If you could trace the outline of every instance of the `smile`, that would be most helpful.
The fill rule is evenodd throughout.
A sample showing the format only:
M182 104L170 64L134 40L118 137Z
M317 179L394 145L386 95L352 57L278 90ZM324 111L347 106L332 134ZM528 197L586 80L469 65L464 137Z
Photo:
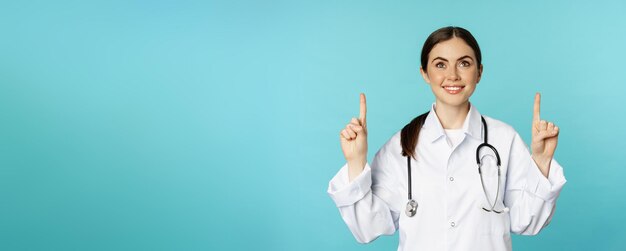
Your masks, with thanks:
M460 93L464 86L444 86L443 88L450 94L456 94Z

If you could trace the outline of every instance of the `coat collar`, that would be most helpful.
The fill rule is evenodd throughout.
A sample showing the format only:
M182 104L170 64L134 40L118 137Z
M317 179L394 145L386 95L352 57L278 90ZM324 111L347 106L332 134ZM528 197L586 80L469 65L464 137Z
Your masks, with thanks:
M464 121L462 129L465 134L470 136L478 140L482 140L482 128L481 115L474 106L470 102L470 109ZM425 139L428 139L431 143L444 136L445 136L445 132L439 120L435 111L435 104L433 103L425 121L423 127L427 130L423 130L424 132Z

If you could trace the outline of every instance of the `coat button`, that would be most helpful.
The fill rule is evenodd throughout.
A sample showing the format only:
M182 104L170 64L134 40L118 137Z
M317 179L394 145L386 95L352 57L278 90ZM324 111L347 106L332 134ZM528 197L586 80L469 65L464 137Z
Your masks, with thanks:
M454 181L454 178L452 177L449 178L450 181Z
M455 222L451 222L450 225L451 227L455 227L456 226Z

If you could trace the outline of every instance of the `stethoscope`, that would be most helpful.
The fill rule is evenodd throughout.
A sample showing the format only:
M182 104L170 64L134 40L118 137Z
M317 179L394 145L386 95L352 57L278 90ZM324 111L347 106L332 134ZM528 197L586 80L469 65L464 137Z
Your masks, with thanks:
M499 214L510 211L506 206L503 210L496 210L495 207L498 200L500 187L501 165L501 161L497 149L488 143L488 130L487 125L485 119L481 115L481 120L483 125L484 131L484 142L477 147L476 152L476 160L478 167L478 171L480 178L481 182L481 186L483 190L485 197L491 208L482 207L483 210L487 212L493 212ZM492 204L487 193L483 179L481 168L480 150L485 147L491 149L495 154L497 162L498 175L497 190L495 199ZM406 212L407 216L412 217L415 215L418 207L418 203L412 198L412 191L411 168L411 163L410 156L407 156L408 180L408 200L406 207Z

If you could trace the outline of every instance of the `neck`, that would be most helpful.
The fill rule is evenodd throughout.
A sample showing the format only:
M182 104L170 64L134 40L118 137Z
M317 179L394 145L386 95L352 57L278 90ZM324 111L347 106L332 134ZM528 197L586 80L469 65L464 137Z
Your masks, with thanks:
M437 101L436 102L435 111L443 128L446 129L458 129L462 128L464 121L467 116L470 107L469 102L464 102L466 103L456 106L450 105Z

